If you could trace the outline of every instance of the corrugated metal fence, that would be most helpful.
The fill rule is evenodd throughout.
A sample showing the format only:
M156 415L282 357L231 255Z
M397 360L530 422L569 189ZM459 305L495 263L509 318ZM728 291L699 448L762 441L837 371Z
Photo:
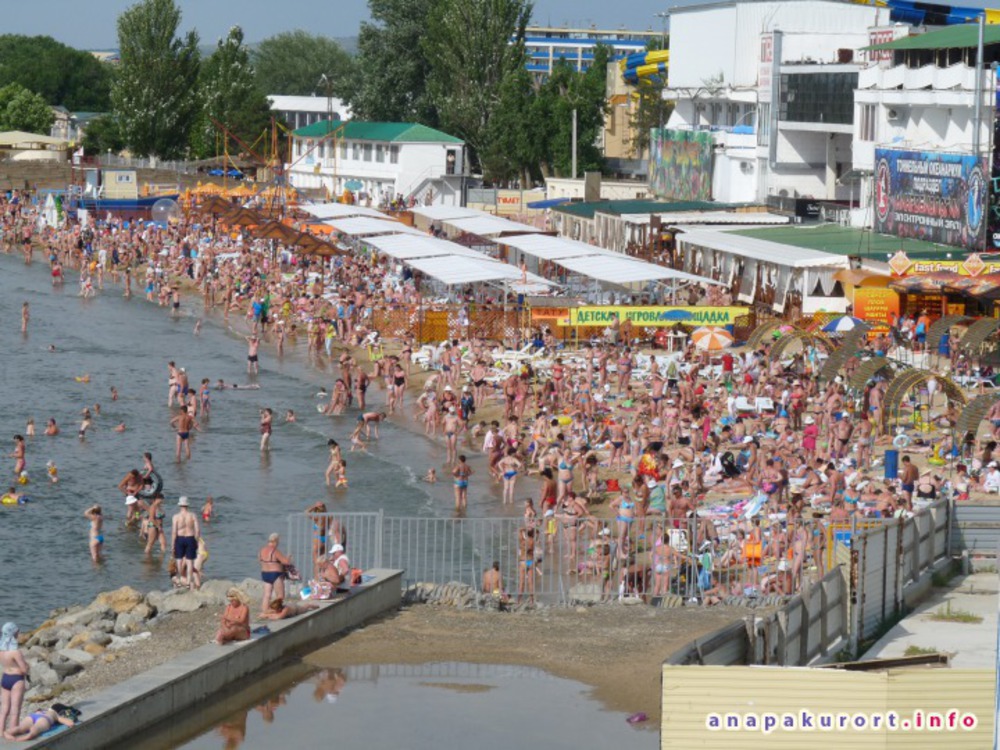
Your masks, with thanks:
M954 517L952 525L952 549L958 551L967 551L970 556L980 555L995 556L1000 542L1000 505L968 505L956 503L954 507Z

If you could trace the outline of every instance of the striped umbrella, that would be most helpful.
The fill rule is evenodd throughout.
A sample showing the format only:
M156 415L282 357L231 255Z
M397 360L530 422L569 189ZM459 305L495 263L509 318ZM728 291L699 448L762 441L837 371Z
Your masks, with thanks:
M822 331L829 333L842 333L850 331L864 321L854 317L845 315L832 320L822 327Z
M701 327L692 332L692 340L697 347L707 350L719 350L727 348L733 344L734 338L726 329L718 327Z

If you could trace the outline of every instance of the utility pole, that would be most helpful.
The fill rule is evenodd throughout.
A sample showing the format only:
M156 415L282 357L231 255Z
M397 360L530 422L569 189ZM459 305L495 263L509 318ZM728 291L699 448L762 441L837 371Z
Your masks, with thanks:
M577 131L577 109L573 108L572 113L572 178L575 180L577 176L577 142L578 138Z

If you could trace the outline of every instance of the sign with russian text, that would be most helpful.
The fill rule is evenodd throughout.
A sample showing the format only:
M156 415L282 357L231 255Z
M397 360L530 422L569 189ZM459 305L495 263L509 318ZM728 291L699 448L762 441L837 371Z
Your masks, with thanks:
M874 287L857 287L854 291L853 312L854 316L866 321L887 324L891 323L894 313L897 318L900 310L900 301L899 294L891 289Z
M643 307L621 306L604 306L600 307L582 307L570 309L568 317L560 319L559 326L583 327L587 326L604 327L611 325L617 315L621 323L628 319L636 327L665 327L679 324L697 326L726 326L733 325L737 319L748 314L750 308L737 306L723 307L699 306L647 306Z
M875 228L877 232L959 247L975 249L981 246L987 185L987 167L985 158L964 154L875 149Z

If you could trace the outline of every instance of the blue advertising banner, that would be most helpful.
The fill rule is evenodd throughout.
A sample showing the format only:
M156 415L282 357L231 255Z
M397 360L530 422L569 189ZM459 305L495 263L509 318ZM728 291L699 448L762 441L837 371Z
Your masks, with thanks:
M875 149L875 227L878 232L971 249L981 249L988 181L986 158L971 155L886 149Z

